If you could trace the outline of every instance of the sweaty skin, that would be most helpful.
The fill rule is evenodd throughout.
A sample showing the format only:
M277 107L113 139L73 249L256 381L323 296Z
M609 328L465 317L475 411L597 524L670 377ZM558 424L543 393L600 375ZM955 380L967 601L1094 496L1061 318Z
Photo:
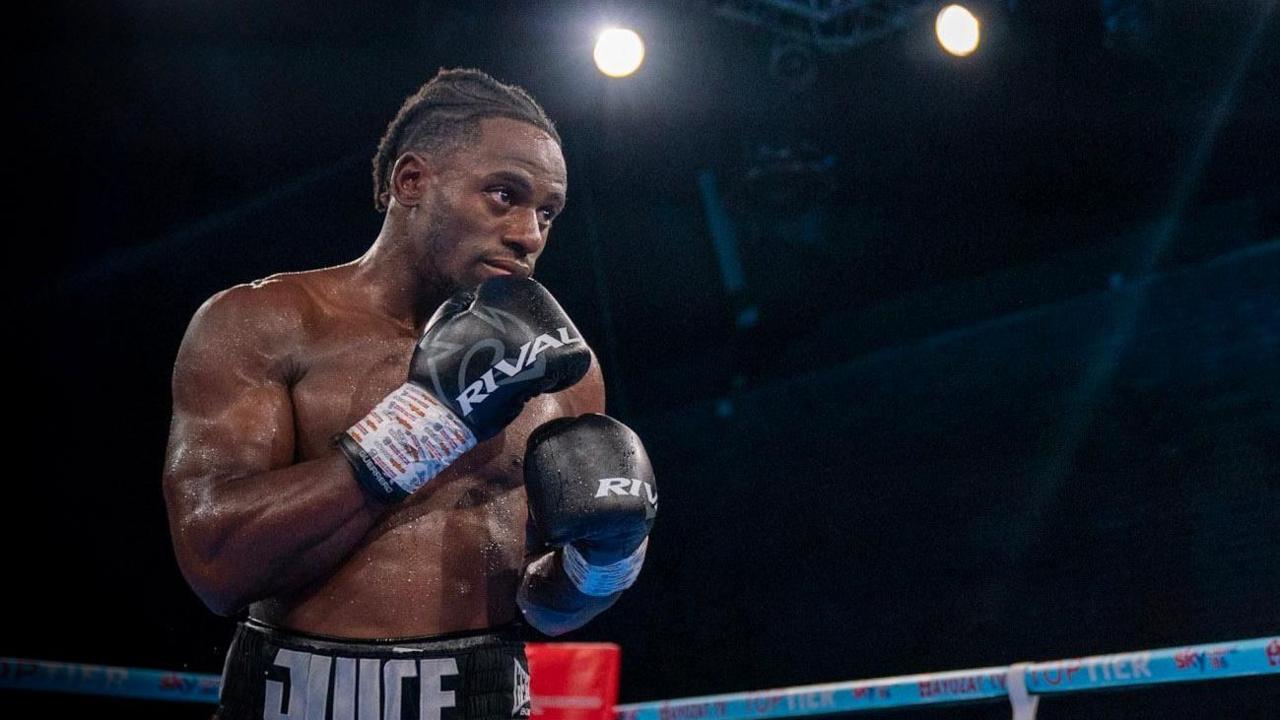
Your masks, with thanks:
M474 448L399 506L384 506L363 493L348 463L330 442L405 381L409 358L430 313L455 290L501 273L528 274L545 245L551 218L564 202L564 169L558 146L540 130L510 119L487 119L477 146L444 163L407 153L398 160L392 181L392 202L381 234L363 258L341 266L275 276L217 294L196 313L174 364L174 409L164 486L176 556L189 583L213 611L229 615L247 607L251 618L309 633L348 638L402 638L485 628L517 618L515 596L524 563L526 506L521 463L529 433L556 417L604 411L603 381L595 360L583 380L562 392L534 397L506 430Z

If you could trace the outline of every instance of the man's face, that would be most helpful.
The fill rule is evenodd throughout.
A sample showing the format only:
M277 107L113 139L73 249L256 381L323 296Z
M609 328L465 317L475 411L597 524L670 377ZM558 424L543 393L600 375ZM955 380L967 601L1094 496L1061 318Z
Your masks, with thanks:
M434 183L426 201L428 258L436 275L453 288L472 287L489 278L508 274L526 276L531 274L545 246L554 217L563 209L567 190L566 168L560 148L550 136L532 125L504 118L482 119L480 140L439 160Z

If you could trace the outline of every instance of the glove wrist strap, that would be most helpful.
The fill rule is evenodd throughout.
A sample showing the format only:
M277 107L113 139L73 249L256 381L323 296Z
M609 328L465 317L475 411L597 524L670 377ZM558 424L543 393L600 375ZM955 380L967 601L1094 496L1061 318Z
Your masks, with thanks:
M647 548L647 537L629 557L607 565L591 565L571 543L563 546L562 561L566 574L577 589L585 595L600 597L611 595L630 587L636 580L643 564Z

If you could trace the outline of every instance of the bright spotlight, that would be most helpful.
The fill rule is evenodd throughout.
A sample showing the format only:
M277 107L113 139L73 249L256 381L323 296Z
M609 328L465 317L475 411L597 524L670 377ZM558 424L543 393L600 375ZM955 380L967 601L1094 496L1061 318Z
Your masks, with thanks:
M967 9L959 5L949 5L940 11L936 20L935 29L938 40L944 49L955 56L967 56L975 50L979 42L980 26L978 19Z
M644 53L644 45L638 34L631 30L623 28L609 28L599 34L594 50L594 60L599 70L604 74L611 77L624 77L633 73L643 63Z

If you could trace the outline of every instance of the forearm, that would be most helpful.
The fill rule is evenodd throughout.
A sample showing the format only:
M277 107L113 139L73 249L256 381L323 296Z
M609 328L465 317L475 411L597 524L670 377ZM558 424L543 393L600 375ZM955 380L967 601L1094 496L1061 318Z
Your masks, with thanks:
M527 565L517 596L518 602L527 621L538 630L548 635L559 635L584 625L597 615L612 606L621 596L621 591L605 596L593 596L582 593L569 578L563 567L563 550L556 550L539 556Z
M246 477L218 479L203 484L199 497L191 501L181 523L173 528L175 550L187 580L212 610L227 615L254 601L295 590L328 574L344 560L383 513L384 507L370 500L354 479L350 464L336 451L319 459Z

